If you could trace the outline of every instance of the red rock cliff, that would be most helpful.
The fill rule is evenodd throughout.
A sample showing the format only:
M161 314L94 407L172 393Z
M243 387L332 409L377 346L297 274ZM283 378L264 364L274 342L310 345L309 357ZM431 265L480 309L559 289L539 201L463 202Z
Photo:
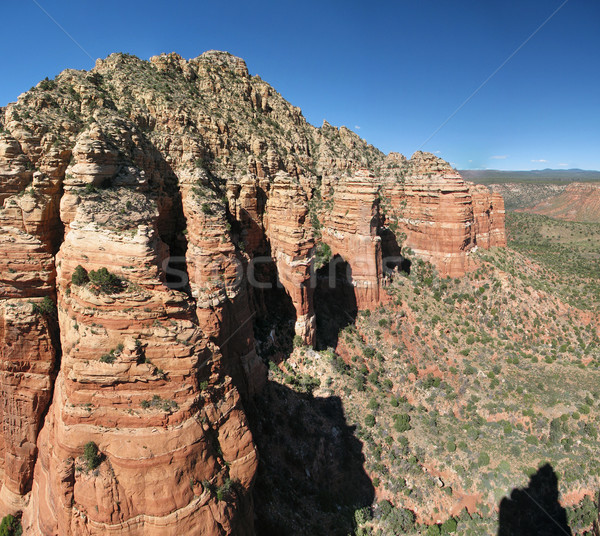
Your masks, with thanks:
M3 426L0 438L0 514L22 511L26 534L72 536L102 534L155 535L253 535L251 490L258 459L244 409L266 382L266 367L256 348L253 329L272 299L281 299L253 282L257 273L271 284L279 282L294 308L296 334L309 344L315 342L314 271L316 251L325 244L349 265L358 308L374 307L385 297L384 255L396 255L404 245L434 264L442 275L459 276L471 267L469 252L476 246L504 245L502 199L464 181L447 163L428 154L417 152L409 162L399 154L384 155L345 127L313 127L267 83L250 75L242 59L213 50L189 62L172 53L146 61L119 53L99 62L91 72L69 70L37 86L4 109L0 124L0 412ZM81 275L107 270L108 288ZM99 454L84 456L85 446L94 444Z

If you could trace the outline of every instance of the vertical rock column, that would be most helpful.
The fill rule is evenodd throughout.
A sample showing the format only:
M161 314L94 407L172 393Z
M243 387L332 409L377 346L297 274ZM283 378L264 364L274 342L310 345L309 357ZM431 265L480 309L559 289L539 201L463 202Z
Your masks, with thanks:
M473 242L478 246L487 249L496 246L502 247L506 246L505 225L505 215L504 202L502 196L496 193L491 193L489 189L482 185L478 185L467 183L472 198L474 219L474 223L472 227L472 232Z
M265 217L265 228L271 247L271 254L277 266L279 279L291 299L296 311L295 333L308 345L314 345L316 333L316 323L313 300L314 290L311 279L314 256L314 239L308 216L308 206L306 194L299 182L283 172L279 172L276 176L270 188Z
M222 356L198 326L194 307L185 293L167 288L161 268L166 248L157 235L157 206L142 194L123 189L80 197L58 256L59 317L63 355L51 407L38 440L39 451L30 503L24 513L23 522L27 535L81 535L179 536L235 534L250 535L252 531L249 491L256 469L256 454L238 393L229 376L224 372ZM100 293L92 283L74 284L71 277L77 264L89 271L106 267L123 281L119 289ZM229 479L239 482L241 492L219 501L214 492ZM83 454L86 443L95 442L100 452L94 468Z
M381 238L376 234L380 222L379 209L379 188L373 175L365 170L360 170L352 177L344 178L335 183L330 183L333 191L326 203L330 204L325 213L322 240L330 246L333 255L339 255L350 265L351 271L352 283L355 288L356 301L359 309L374 307L379 303L381 297L382 277L382 257Z
M6 134L0 134L0 402L0 418L2 425L0 460L3 476L0 493L0 516L22 510L32 484L33 470L37 455L36 442L42 419L52 396L53 374L57 353L54 334L56 323L52 302L44 302L44 298L53 297L55 276L52 246L55 236L56 223L53 219L57 206L58 182L39 170L33 171L33 164L22 151L18 141ZM55 168L39 160L40 168L51 173ZM47 157L51 160L56 156L55 151Z
M179 172L183 211L187 224L187 239L188 245L186 257L190 287L196 303L196 310L199 326L221 349L227 370L244 394L253 394L261 389L266 379L265 367L255 350L253 324L254 315L250 307L245 270L248 258L237 251L231 239L224 203L207 186L203 186L203 178Z
M3 509L12 512L23 508L25 495L30 489L37 452L36 442L42 419L52 394L52 372L56 355L52 340L48 319L27 301L19 299L0 300L0 381L1 399L0 414L2 419L3 439L3 457L4 478L0 495Z

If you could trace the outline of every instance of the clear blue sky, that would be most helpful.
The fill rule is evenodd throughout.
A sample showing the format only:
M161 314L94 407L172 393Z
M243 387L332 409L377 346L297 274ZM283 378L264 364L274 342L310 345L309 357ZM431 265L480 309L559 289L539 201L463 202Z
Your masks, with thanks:
M292 103L301 107L307 120L319 126L324 118L334 125L345 125L385 152L396 151L411 155L565 0L479 1L418 0L226 1L222 2L134 0L79 1L35 0L95 59L120 50L146 59L157 53L175 51L188 59L210 49L226 50L245 59L252 74L259 74ZM461 168L537 169L546 167L600 169L600 2L596 0L569 0L560 10L424 147ZM58 28L33 0L2 2L3 28L0 38L0 107L47 76L51 78L66 68L90 69L94 62Z

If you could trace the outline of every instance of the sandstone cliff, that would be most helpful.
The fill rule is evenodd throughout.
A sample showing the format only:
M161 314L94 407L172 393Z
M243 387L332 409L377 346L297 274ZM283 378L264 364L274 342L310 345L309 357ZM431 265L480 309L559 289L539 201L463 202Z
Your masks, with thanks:
M288 296L295 312L294 333L307 344L315 343L315 257L328 245L330 256L347 262L358 308L372 307L385 298L382 289L407 250L433 263L442 275L459 276L473 266L468 254L473 248L505 245L502 198L465 181L443 161L423 152L408 160L396 153L386 156L344 127L313 127L267 83L249 73L243 60L212 50L188 62L175 54L156 56L148 62L120 53L99 61L91 72L69 70L41 83L2 111L0 142L0 368L3 432L0 439L1 513L23 511L26 534L60 535L101 534L253 534L251 490L258 459L242 403L259 393L266 379L265 366L255 349L254 324L267 311L270 292L279 285ZM97 463L90 465L83 452L90 443L98 447Z

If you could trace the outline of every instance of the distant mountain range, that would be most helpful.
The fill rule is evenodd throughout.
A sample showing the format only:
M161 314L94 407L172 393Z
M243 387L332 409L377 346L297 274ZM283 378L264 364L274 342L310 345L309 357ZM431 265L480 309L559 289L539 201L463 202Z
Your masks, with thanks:
M562 169L542 169L544 170L520 171L488 170L459 170L460 174L467 180L480 183L517 182L524 181L547 182L563 182L600 181L600 171L591 170L573 169L564 170Z

